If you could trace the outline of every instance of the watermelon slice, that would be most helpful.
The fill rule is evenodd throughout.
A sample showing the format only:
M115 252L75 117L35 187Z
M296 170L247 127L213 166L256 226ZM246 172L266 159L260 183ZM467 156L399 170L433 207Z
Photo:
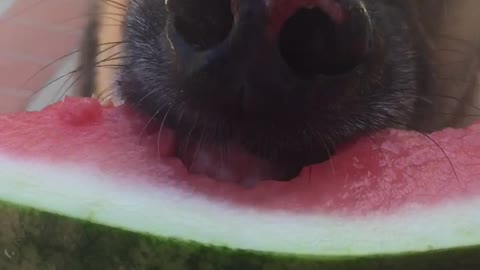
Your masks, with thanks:
M171 133L142 132L147 121L125 107L102 107L96 100L69 98L40 112L0 116L0 269L152 269L179 270L194 269L263 270L286 269L296 270L323 269L480 269L480 154L480 123L463 130L447 130L426 136L412 132L388 130L357 141L343 147L331 161L304 169L301 175L289 182L263 181L251 189L229 182L220 182L201 175L190 174L173 155Z

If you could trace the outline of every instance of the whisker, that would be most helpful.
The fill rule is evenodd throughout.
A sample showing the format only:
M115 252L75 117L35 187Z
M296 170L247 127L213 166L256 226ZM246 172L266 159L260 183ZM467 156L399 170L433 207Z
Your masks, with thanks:
M22 86L24 86L43 71L49 67L62 60L79 52L80 52L80 49L78 49L73 51L58 58L52 62L44 66L37 71L32 75L24 82ZM114 44L114 45L108 48L101 51L97 54L97 56L104 52L117 46L124 42L107 42L109 43L104 43L99 45L109 45ZM74 70L77 71L81 69L81 66ZM58 78L61 79L62 77ZM42 87L40 90L43 89Z
M322 139L323 144L327 153L329 161L331 167L332 175L335 175L335 167L334 163L332 159L332 155L329 149L329 148L326 143L325 140ZM328 135L327 137L331 143L331 144L333 148L334 144L330 137Z
M37 91L36 92L32 97L33 97L40 93L41 91L42 90L56 82L68 76L71 76L67 80L71 79L71 78L73 75L74 74L80 70L78 68L61 76L57 78L52 81L51 81L44 85Z
M382 156L382 158L385 162L387 164L387 168L390 169L392 169L392 167L389 160L386 155L382 148L374 139L372 135L368 135L368 137L373 144L378 148Z
M468 106L477 110L480 110L480 107L477 106L473 104L468 103L458 98L451 96L439 94L435 94L437 95L431 95L431 97L437 97L441 98L448 99L455 101L457 101L459 103L464 104Z
M148 97L157 92L157 90L153 90L149 92L142 97L139 101L135 103L134 107L136 107Z
M192 166L197 158L199 152L202 146L204 138L205 130L205 126L204 126L201 133L195 152L193 153L191 165L189 166ZM189 171L191 171L191 167L189 169Z
M437 146L440 150L444 156L447 160L454 174L457 181L463 189L465 186L463 182L461 182L458 176L458 174L455 168L453 163L446 152L437 141L436 141L427 134L423 133L424 132L419 132L419 133Z
M161 135L163 131L165 122L170 111L172 107L173 106L168 106L168 108L162 120L159 130L157 138L157 154L159 159L161 158L160 155L160 143Z
M66 23L82 19L87 18L90 16L97 16L102 17L103 15L116 16L122 17L126 15L125 14L110 12L97 12L93 13L90 13L84 14L77 16L71 17L67 19L60 21L60 23ZM109 18L108 16L107 18Z
M331 144L332 148L336 147L335 146L335 144L329 135L322 135L311 123L307 122L305 122L306 126L316 135L318 139L320 139L323 145L323 146L327 153L329 162L331 167L332 173L334 176L335 172L335 168L334 163L332 159L332 154L330 151L330 149L327 144L325 140L326 138Z
M410 129L421 135L434 144L442 153L442 154L446 159L449 164L456 179L460 186L463 188L465 187L464 183L460 181L460 179L453 163L447 153L439 143L432 138L432 137L425 133L414 129ZM403 126L408 129L408 125L403 124L392 120L392 122L393 122L399 125Z
M186 154L188 150L188 146L190 141L190 139L195 128L200 115L196 114L195 117L194 123L193 123L185 140L183 150L184 154Z
M73 81L63 92L59 97L57 92L56 99L55 97L52 101L51 99L51 103L55 102L56 100L60 100L64 97L65 97L69 90L79 81L82 76L81 73L77 78L73 80ZM64 87L68 84L66 83L70 80L66 80L63 84L59 91L59 93L61 93L63 88ZM74 74L71 74L72 78ZM71 80L71 77L70 78Z
M167 105L168 104L164 104L153 114L145 125L142 129L141 133L140 131L139 140L142 141L140 140L144 137L143 136L150 125L160 113L164 107L165 108Z
M24 86L39 74L47 68L64 59L80 51L78 50L76 50L72 52L64 55L50 63L44 66L34 73L34 74L27 78L27 79L23 84L22 86Z
M111 92L110 90L114 87L113 84L115 83L113 83L103 89L99 92L101 94L96 97L103 103L108 99L113 96L112 90ZM105 93L107 94L104 94Z

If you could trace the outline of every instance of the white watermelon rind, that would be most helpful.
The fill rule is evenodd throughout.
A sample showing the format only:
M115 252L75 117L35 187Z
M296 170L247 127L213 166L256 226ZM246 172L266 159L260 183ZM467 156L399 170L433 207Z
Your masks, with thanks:
M67 164L48 164L36 161L0 156L0 203L1 232L0 245L4 254L0 258L0 269L14 269L24 264L39 264L34 269L50 269L55 266L59 269L185 269L293 269L480 269L480 200L474 199L447 203L436 208L423 209L417 205L390 217L370 217L359 220L349 220L331 216L313 217L283 212L264 213L254 209L236 208L226 203L216 202L180 191L173 186L156 189L149 184L131 186L118 184L110 175L96 168Z

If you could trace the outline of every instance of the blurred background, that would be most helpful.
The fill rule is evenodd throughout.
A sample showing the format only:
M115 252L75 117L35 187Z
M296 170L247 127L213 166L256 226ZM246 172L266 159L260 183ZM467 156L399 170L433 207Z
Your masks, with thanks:
M62 76L76 69L78 55L76 51L83 33L82 29L86 22L87 16L87 0L0 0L0 113L7 113L28 110L37 110L62 97L71 84L72 78L68 76Z

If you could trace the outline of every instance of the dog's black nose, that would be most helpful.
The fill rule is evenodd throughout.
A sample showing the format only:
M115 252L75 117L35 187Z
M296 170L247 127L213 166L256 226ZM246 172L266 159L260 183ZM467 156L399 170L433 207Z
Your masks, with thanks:
M356 0L349 0L345 1L317 1L324 4L318 7L310 5L306 8L299 6L284 22L279 32L277 43L284 60L297 75L308 78L319 75L335 75L349 72L362 62L372 46L373 30L369 15L362 1ZM329 4L324 2L336 2L336 8Z
M281 111L287 104L292 102L290 92L297 91L313 80L328 80L333 75L349 73L361 63L370 50L373 35L369 15L360 0L267 0L211 0L207 1L185 0L168 0L169 18L165 38L174 52L178 87L183 90L191 101L191 106L198 106L203 110L226 113L237 117L246 113L256 114L260 111L264 113Z

